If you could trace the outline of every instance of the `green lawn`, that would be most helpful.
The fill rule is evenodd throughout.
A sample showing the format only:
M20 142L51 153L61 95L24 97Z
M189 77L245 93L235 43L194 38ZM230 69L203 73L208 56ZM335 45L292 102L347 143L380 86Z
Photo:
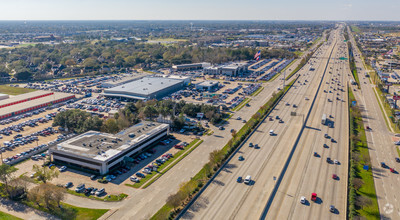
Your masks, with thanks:
M9 214L8 213L0 212L0 219L3 220L22 220L22 219Z
M353 214L363 217L367 219L379 219L380 217L373 176L371 168L368 170L364 170L363 167L365 164L371 165L370 158L367 142L364 125L361 117L354 117L355 113L354 113L352 108L350 108L350 132L354 135L359 137L359 141L353 146L351 140L351 158L357 157L359 159L350 159L350 171L349 188L351 193L355 189L355 198L366 197L370 202L360 207L356 205L356 199L352 199L354 194L350 193L349 203L349 207L355 207L355 212L357 212ZM358 178L362 180L361 186L358 190L353 187L353 183L350 180L354 178ZM349 90L349 98L351 101L355 100L354 96L351 90ZM350 209L350 214L351 212L354 209ZM355 156L358 154L360 156Z
M45 212L49 213L62 219L63 220L95 220L99 218L106 213L109 209L92 209L73 206L65 203L61 203L61 208L56 207L52 207L51 211L42 206L38 207L37 205L32 202L24 200L23 203L31 207L39 210Z
M360 33L361 31L358 27L353 25L352 27L351 25L351 29L353 32Z
M31 92L36 91L35 89L22 88L18 87L12 87L8 85L0 85L0 93L12 95L18 95Z

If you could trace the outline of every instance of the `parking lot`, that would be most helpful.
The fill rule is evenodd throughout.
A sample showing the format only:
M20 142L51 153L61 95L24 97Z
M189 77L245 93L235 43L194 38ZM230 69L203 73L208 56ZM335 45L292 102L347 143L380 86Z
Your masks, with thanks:
M74 184L68 189L74 190L80 184L84 183L86 188L93 187L98 189L105 188L105 193L100 196L101 197L109 195L117 195L123 193L128 189L133 189L125 184L134 184L130 178L131 177L137 177L135 174L139 172L145 175L147 174L143 172L144 168L154 163L158 159L167 154L171 154L174 155L181 150L174 147L174 146L185 142L189 143L196 138L192 135L174 134L175 139L171 139L172 141L165 145L161 144L161 143L151 149L147 150L146 153L152 152L150 156L146 156L146 158L138 160L139 157L135 157L135 162L125 166L130 170L117 169L119 172L115 171L109 176L114 175L116 178L107 183L101 183L96 181L103 176L96 176L96 178L92 180L91 178L92 174L68 168L64 171L60 173L59 177L52 180L51 183L58 185L64 185L70 181ZM32 166L36 164L41 166L44 162L42 158L38 160L29 160L23 163L15 165L18 169L16 173L18 176L23 174L29 177L33 174ZM56 165L57 170L63 165Z

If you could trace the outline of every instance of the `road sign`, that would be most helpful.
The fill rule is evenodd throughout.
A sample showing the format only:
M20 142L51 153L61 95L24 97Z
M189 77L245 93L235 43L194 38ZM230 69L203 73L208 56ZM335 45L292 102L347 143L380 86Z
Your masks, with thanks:
M356 101L352 101L352 106L355 106L357 102Z
M363 169L368 171L369 170L369 166L368 165L364 165L363 168Z
M348 60L348 58L344 57L340 57L339 60Z
M393 100L400 100L400 96L398 95L394 95L393 98Z

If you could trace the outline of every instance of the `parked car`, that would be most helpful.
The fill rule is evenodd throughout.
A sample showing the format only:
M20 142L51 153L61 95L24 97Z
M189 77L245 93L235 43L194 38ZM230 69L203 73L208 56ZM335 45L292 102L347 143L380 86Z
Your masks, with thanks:
M65 184L65 188L69 188L73 186L73 183L71 182L69 182Z

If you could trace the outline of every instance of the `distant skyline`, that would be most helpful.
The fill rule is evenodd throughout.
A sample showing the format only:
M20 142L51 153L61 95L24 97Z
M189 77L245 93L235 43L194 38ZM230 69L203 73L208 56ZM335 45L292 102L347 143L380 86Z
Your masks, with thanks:
M328 1L324 0L244 0L146 0L28 0L0 0L0 4L2 8L0 15L0 20L357 20L400 21L400 0L332 0Z

